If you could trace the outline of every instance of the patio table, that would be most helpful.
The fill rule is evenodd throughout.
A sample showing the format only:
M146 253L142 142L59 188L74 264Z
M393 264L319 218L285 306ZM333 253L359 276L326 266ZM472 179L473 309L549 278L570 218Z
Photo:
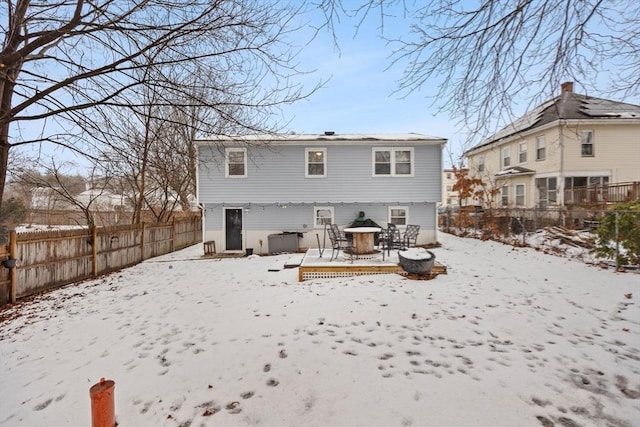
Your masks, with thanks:
M345 228L343 232L353 234L353 238L354 246L353 253L356 255L370 254L374 252L374 235L380 232L382 228L376 227L353 227L349 228Z

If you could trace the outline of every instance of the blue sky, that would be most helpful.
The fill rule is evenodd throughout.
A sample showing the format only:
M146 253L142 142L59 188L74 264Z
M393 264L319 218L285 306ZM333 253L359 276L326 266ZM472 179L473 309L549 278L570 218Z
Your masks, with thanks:
M356 33L356 20L343 20L338 29L339 52L335 47L331 35L323 31L305 48L300 57L301 65L307 69L316 69L315 73L307 77L307 83L311 85L321 79L328 81L324 87L305 100L283 110L283 120L291 122L284 130L299 133L320 133L333 130L337 133L404 133L413 132L449 139L450 148L458 146L463 137L456 136L455 123L444 113L439 113L429 97L435 95L435 89L415 91L407 95L393 94L404 69L400 65L392 66L389 57L391 49L380 36L376 20L372 18ZM399 28L388 20L386 30L390 33Z
M469 147L465 130L446 112L439 111L434 100L438 87L436 81L403 97L394 93L404 70L403 64L391 65L390 55L393 49L381 37L379 17L374 12L356 32L356 20L343 19L337 29L339 52L334 46L332 37L326 31L319 34L302 52L300 60L303 67L315 69L316 73L307 78L310 84L322 79L330 79L325 87L305 100L283 110L283 119L290 122L283 130L301 133L321 133L328 130L338 133L401 133L414 132L449 139L444 155L445 167L458 162L460 154ZM513 116L507 117L507 112L495 112L494 121L489 127L497 130L532 108L532 99L513 98ZM400 12L397 19L385 20L384 35L390 37L409 34L408 21L403 19ZM616 70L612 69L598 77L602 83L598 88L592 88L589 95L640 104L640 98L621 99L604 95L597 91L605 89ZM545 89L533 86L525 89L531 98L538 96ZM309 15L313 22L321 22L324 16L317 10ZM577 83L574 90L581 93L588 93ZM471 142L472 146L480 142L480 138ZM559 86L553 96L559 92Z

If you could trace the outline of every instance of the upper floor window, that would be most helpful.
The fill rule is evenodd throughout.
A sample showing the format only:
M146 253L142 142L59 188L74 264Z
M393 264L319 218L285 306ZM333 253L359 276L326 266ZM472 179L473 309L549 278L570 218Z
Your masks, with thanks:
M510 166L510 147L507 146L502 148L502 167L505 168Z
M305 151L306 164L305 175L307 177L326 177L326 148L307 148Z
M247 155L245 148L227 148L225 151L226 156L225 173L225 177L239 178L247 176L246 169L247 171Z
M394 224L398 226L405 226L408 222L408 208L400 206L393 206L389 208L389 215L388 222Z
M586 157L594 156L593 137L593 130L582 130L581 133L581 156Z
M330 225L330 224L334 223L334 208L330 206L315 206L314 209L314 228L322 228L326 225Z
M545 136L538 136L536 139L536 160L539 161L544 160L546 159L545 142Z
M413 148L373 148L374 176L412 176L413 172Z
M519 163L526 163L527 161L527 153L528 145L526 141L524 142L520 142L518 146L518 157Z
M506 207L508 206L509 202L509 187L505 185L506 186L501 187L501 206Z
M477 166L478 172L483 172L485 169L485 165L484 156L479 156Z
M515 186L515 203L517 207L524 207L525 205L525 184L518 184L516 185Z
M446 191L450 192L451 190L452 192L452 185L446 185Z
M446 179L448 180L452 179L452 174L450 173L446 173Z

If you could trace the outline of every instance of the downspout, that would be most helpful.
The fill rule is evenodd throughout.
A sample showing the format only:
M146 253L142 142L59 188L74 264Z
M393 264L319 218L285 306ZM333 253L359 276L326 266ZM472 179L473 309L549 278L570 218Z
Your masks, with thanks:
M564 133L563 129L567 122L563 119L559 119L559 138L560 156L559 175L557 187L558 189L558 199L560 207L563 211L565 207L564 190Z

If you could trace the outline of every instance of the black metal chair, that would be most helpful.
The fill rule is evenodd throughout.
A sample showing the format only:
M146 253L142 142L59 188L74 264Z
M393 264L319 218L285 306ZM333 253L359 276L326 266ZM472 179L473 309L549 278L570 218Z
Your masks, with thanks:
M327 229L332 246L332 252L330 260L331 261L338 256L340 251L348 255L351 262L353 262L352 251L353 247L352 243L339 228L336 224L331 224L331 226Z
M387 228L382 230L379 241L380 245L383 255L383 261L385 258L385 250L389 256L392 249L401 249L405 247L404 239L395 224L388 223Z
M405 247L415 247L417 243L417 238L419 233L420 227L419 225L407 225L403 237Z

